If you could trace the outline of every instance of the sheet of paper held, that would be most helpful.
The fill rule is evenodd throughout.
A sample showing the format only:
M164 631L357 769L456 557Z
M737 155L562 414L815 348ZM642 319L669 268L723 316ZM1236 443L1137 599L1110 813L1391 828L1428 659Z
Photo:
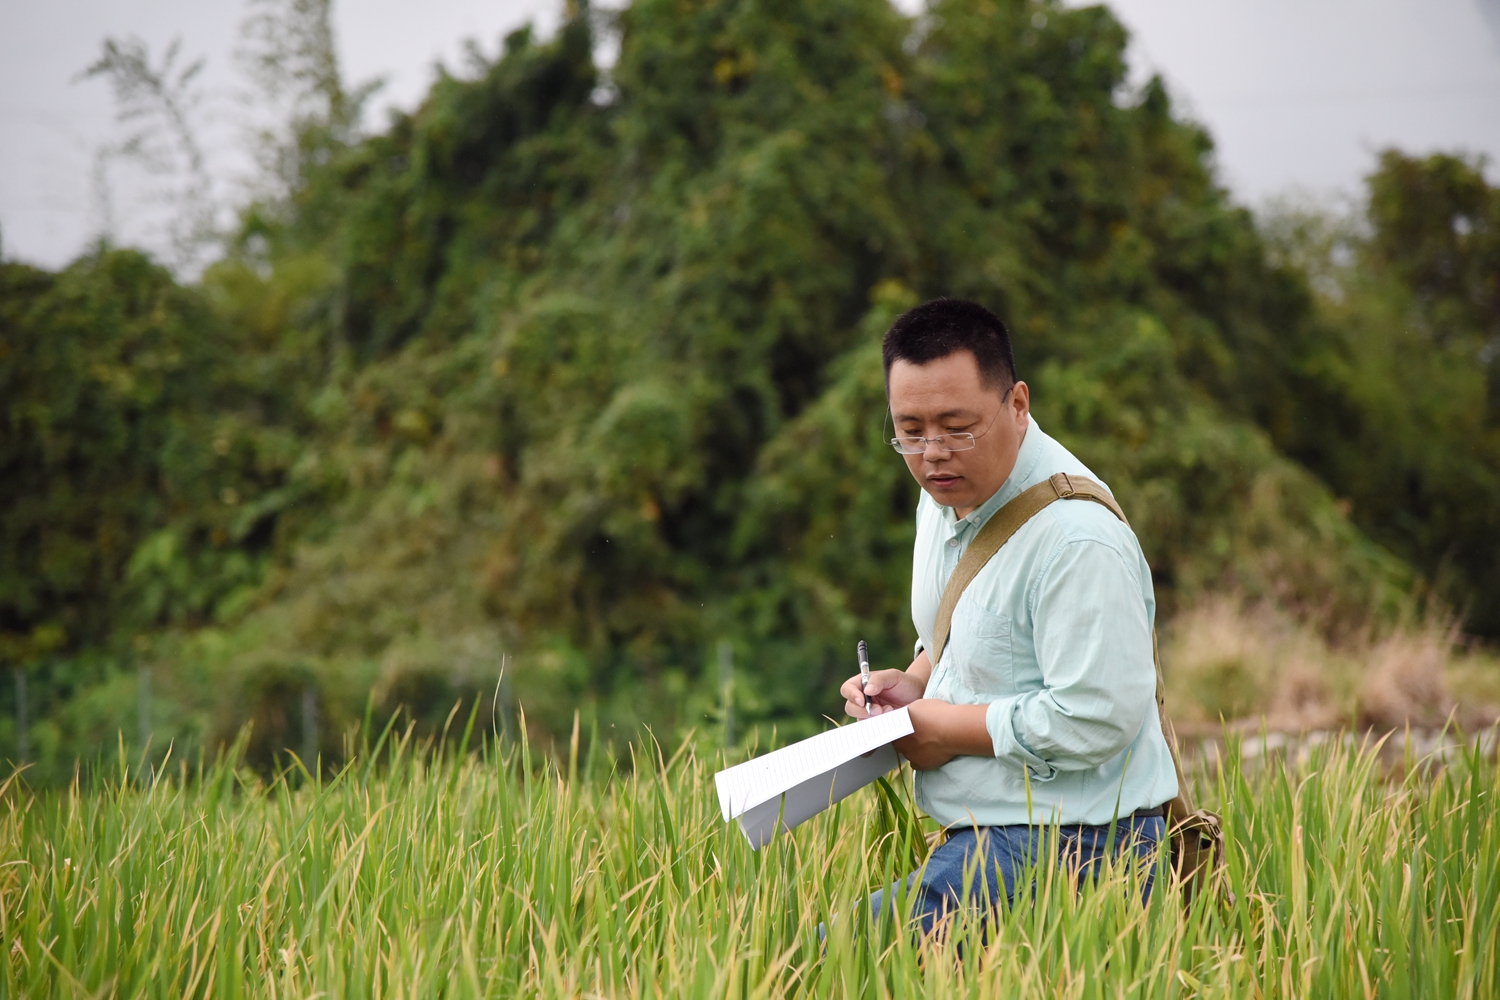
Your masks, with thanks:
M736 819L753 849L758 850L778 832L778 824L788 831L899 765L899 759L891 743L914 732L908 710L904 708L836 728L716 773L715 780L724 820Z

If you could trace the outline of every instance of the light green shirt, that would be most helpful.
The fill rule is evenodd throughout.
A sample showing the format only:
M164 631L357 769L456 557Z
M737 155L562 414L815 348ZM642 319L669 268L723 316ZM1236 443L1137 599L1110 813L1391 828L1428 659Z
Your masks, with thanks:
M1049 505L1020 528L968 585L953 614L950 637L927 685L926 696L957 704L988 704L986 721L995 756L964 756L916 776L917 802L928 814L946 826L1063 823L1106 824L1137 809L1161 805L1177 793L1176 775L1156 711L1152 633L1155 605L1149 569L1134 533L1100 503L1065 499ZM962 519L923 493L918 506L911 607L921 649L933 647L932 632L943 589L967 546L994 512L1021 492L1060 471L1099 479L1032 419L1011 475L991 499Z

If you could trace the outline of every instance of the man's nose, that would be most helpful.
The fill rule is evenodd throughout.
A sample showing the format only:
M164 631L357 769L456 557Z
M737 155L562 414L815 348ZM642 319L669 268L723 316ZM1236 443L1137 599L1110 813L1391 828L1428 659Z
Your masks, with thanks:
M947 459L950 453L939 445L941 437L937 437L925 439L924 461L935 461Z

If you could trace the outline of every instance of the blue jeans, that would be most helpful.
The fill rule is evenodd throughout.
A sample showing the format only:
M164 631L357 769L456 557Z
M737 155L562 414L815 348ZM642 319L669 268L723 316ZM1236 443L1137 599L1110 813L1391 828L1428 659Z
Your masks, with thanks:
M1050 846L1055 843L1059 861L1083 878L1096 878L1108 853L1118 856L1128 850L1138 858L1143 868L1143 900L1149 897L1154 876L1157 847L1165 835L1165 821L1160 817L1123 818L1115 825L1112 842L1110 826L1070 825L1055 828L1021 825L955 829L947 841L932 852L923 868L908 876L906 902L912 922L920 920L922 933L929 935L940 920L963 905L981 911L1013 901L1017 879L1037 853L1044 836ZM877 890L870 898L873 920L893 916L894 903L888 890ZM967 866L970 884L966 900L963 896Z

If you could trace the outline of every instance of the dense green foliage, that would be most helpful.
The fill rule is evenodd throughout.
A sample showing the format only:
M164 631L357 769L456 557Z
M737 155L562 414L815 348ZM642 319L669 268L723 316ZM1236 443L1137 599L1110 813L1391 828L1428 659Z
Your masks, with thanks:
M629 774L616 772L601 753L538 766L522 747L432 760L403 743L355 760L335 779L313 785L293 775L266 783L228 764L137 783L124 767L96 791L74 788L30 799L11 789L0 816L0 924L8 944L0 984L5 996L238 997L328 996L691 997L1492 997L1500 990L1500 785L1494 763L1475 755L1388 785L1373 754L1325 744L1306 763L1241 768L1232 753L1222 773L1200 782L1200 796L1224 814L1235 903L1222 909L1205 893L1185 915L1174 888L1162 881L1145 908L1130 871L1116 871L1078 893L1051 865L1038 874L1036 897L998 916L985 943L970 928L965 956L867 924L864 894L900 875L926 848L906 791L883 799L873 786L754 854L735 826L721 823L709 775L718 762L637 747ZM825 955L818 942L818 924L832 924Z
M856 638L867 637L881 665L903 665L911 639L906 596L915 486L882 441L879 334L902 307L939 293L977 297L1009 320L1038 420L1112 484L1142 537L1165 614L1213 588L1270 598L1334 631L1397 612L1427 573L1493 635L1495 513L1481 489L1497 475L1493 289L1496 191L1458 161L1387 160L1372 185L1373 236L1360 235L1343 312L1323 300L1308 240L1270 245L1214 181L1209 137L1174 118L1162 86L1125 87L1124 30L1103 8L947 0L913 21L879 0L640 0L616 16L578 12L546 43L519 31L469 78L442 77L418 111L363 142L305 121L287 194L247 208L240 240L189 290L129 251L101 250L56 276L4 263L0 375L4 491L0 654L30 677L37 781L57 777L134 725L138 670L150 670L155 748L223 740L254 719L253 761L317 737L329 755L369 698L436 725L458 697L495 689L500 663L542 731L564 731L576 707L605 727L698 725L720 711L711 661L723 641L735 651L737 717L802 731L832 709ZM1459 198L1465 232L1413 246L1406 232L1431 224ZM619 31L620 57L606 75L593 62L596 24ZM1394 405L1375 371L1412 402ZM1421 329L1387 319L1417 313Z
M1322 219L1291 216L1279 235L1287 254L1316 278L1329 345L1302 370L1309 387L1298 400L1298 420L1270 426L1278 444L1320 474L1352 506L1353 521L1437 582L1447 599L1465 612L1469 628L1486 636L1500 635L1500 456L1500 188L1488 185L1478 163L1443 155L1418 160L1387 151L1369 182L1368 217L1363 231Z

